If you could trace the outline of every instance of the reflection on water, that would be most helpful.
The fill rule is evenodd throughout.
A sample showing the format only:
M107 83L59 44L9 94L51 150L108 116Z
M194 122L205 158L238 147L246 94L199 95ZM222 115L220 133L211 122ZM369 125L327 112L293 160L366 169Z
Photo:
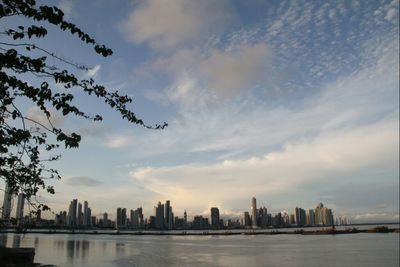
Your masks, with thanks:
M130 236L96 235L34 234L0 234L0 245L5 245L9 247L35 247L36 252L35 261L44 264L54 264L60 267L67 266L112 266L247 266L333 266L399 266L399 234L395 233L388 234L360 234L311 236L289 235L249 236L244 235L226 236Z
M56 242L58 251L63 249L65 242L66 244L66 248L67 262L72 264L76 262L76 261L85 262L88 256L88 254L90 250L90 244L89 240L83 239L85 240L78 239L80 240L76 240L72 239L73 240L66 240L68 241L61 240L57 240Z
M7 245L7 235L5 234L0 234L0 247L6 247Z
M15 248L19 248L20 246L21 240L21 236L19 235L14 235L13 238L13 242L12 247Z

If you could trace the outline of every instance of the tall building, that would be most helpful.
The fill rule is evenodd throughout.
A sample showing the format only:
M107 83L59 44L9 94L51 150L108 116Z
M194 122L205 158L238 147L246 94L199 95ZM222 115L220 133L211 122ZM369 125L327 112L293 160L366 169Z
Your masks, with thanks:
M170 202L168 199L165 203L164 208L164 224L167 229L171 229L169 228L170 224L170 221L172 221L172 218L170 218Z
M315 214L313 209L309 209L307 218L308 218L307 224L311 226L315 225Z
M244 216L243 223L245 227L247 227L251 226L251 221L250 217L249 212L245 211L247 212L244 212Z
M217 229L219 228L220 218L219 209L216 207L212 207L211 210L211 226L213 229Z
M319 203L315 209L315 225L323 225L328 226L333 225L334 222L332 210L325 207L324 206L322 203Z
M315 209L315 225L323 225L323 221L322 216L323 218L322 211L322 210L324 207L322 203L319 203Z
M84 201L83 212L83 225L84 227L89 226L90 218L90 216L88 216L88 202L86 201Z
M12 193L11 189L8 185L6 182L3 201L2 214L2 219L4 220L8 220L10 219L11 211Z
M187 226L187 213L185 209L184 214L184 227L186 230Z
M76 227L77 225L77 199L73 199L70 203L69 207L68 216L68 221L67 225L70 227Z
M124 208L123 207L121 216L122 218L122 227L126 228L124 227L126 227L127 219L126 208Z
M80 203L78 203L77 218L77 226L80 227L81 227L83 223L83 219L82 216L83 218L82 209L82 204Z
M295 210L295 222L297 226L304 226L306 223L306 213L304 209L296 207Z
M122 226L122 208L118 207L120 208L117 208L116 226L116 228L121 228Z
M267 227L269 222L268 221L268 215L267 208L265 207L261 207L258 211L258 225L263 228Z
M158 229L164 229L164 205L161 204L161 202L158 202L158 204L155 208L154 206L155 214L155 228Z
M252 199L252 216L251 221L252 219L252 224L253 228L256 228L257 226L257 210L256 199L254 196Z
M92 226L96 225L92 223L93 221L91 214L91 208L87 208L87 218L86 216L87 221L85 226L89 227Z
M25 199L23 194L19 194L18 197L16 213L16 217L17 223L18 226L22 224L23 222L23 217L24 205Z

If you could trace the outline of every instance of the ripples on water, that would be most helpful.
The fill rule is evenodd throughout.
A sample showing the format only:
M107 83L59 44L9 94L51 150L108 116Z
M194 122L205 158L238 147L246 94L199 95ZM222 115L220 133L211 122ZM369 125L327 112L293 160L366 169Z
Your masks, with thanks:
M72 235L58 234L0 234L0 245L5 245L9 247L35 247L36 254L35 261L44 264L53 264L59 266L94 266L98 267L131 266L283 266L399 266L399 233L379 234L357 234L309 236L297 235L265 235L249 236L245 235L223 236L138 236L86 235L76 234Z

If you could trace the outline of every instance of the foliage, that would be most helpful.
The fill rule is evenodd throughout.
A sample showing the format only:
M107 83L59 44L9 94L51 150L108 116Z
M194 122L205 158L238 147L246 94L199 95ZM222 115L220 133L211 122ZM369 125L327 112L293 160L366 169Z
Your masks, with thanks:
M66 148L78 148L81 136L56 127L51 122L52 117L51 109L56 109L65 116L72 115L90 120L98 121L102 120L101 115L89 115L73 104L76 94L71 88L77 88L89 95L103 101L111 108L119 112L123 118L134 124L153 129L163 129L167 124L148 126L131 111L126 106L133 100L126 95L121 95L117 92L110 92L103 86L98 84L92 79L79 79L73 72L66 69L67 65L76 70L89 70L85 66L74 64L52 52L38 46L33 42L39 38L45 38L48 32L46 27L53 25L60 30L77 37L80 41L93 47L96 53L104 57L112 55L112 50L103 45L98 44L92 37L73 24L64 19L64 13L59 8L52 6L38 6L34 0L3 0L0 4L0 21L14 16L26 20L29 25L19 25L14 28L6 29L0 33L1 38L0 47L0 175L15 194L22 193L28 199L32 198L42 189L54 195L54 188L45 184L46 179L59 179L60 175L57 170L46 167L46 162L53 161L59 159L59 155L41 159L41 153L50 154L62 145ZM18 99L26 99L41 110L47 119L50 127L38 121L23 114L17 105ZM37 86L28 82L29 77L38 81ZM49 208L45 205L41 204L36 207L45 210ZM51 65L53 61L59 62L57 66ZM54 86L61 87L63 90L55 90Z

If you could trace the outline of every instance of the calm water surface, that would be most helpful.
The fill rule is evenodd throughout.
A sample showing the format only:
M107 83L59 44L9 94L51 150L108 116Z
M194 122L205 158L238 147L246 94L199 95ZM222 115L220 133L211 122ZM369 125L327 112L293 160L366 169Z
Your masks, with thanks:
M0 234L0 244L10 247L35 247L36 253L35 262L46 264L53 264L60 267L65 266L111 267L118 266L264 266L399 266L399 233L377 234L360 233L360 234L331 235L315 236L290 235L222 236L131 236L91 235L77 234L73 235L59 234Z

